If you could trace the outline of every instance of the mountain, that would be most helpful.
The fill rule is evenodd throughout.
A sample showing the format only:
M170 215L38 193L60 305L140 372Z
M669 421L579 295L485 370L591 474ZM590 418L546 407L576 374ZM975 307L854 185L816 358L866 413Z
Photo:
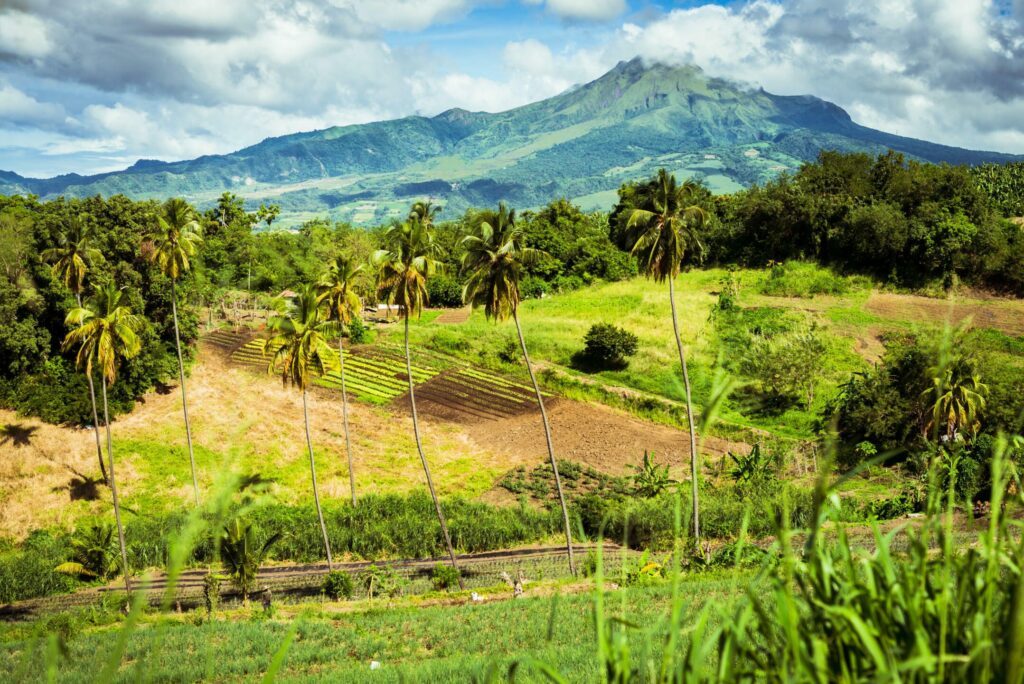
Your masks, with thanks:
M779 96L709 76L696 66L645 65L639 58L621 63L599 79L545 100L495 114L452 109L433 117L416 116L271 138L236 152L171 163L145 159L122 171L89 176L70 174L48 179L31 179L0 171L0 193L33 193L44 197L125 194L138 199L182 195L202 205L212 204L220 193L229 189L256 206L261 200L281 204L283 224L325 214L359 223L379 222L402 211L413 198L431 197L448 208L447 214L504 200L520 207L535 206L564 195L587 207L610 207L620 184L666 167L678 175L702 178L715 192L728 192L769 179L817 156L821 149L878 153L890 148L920 160L961 164L1016 161L1024 157L956 148L889 134L856 124L842 108L813 96Z

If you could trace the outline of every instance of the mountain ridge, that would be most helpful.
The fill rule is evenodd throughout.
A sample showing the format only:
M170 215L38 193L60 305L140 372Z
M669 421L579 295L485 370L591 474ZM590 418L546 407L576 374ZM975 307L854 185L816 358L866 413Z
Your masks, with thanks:
M659 166L704 180L714 191L727 192L795 168L824 149L876 152L891 148L919 160L969 164L1016 161L1024 156L964 149L890 134L857 124L843 108L811 95L781 96L706 75L699 67L644 63L638 58L622 62L596 80L569 89L556 96L497 113L452 108L431 117L415 116L271 137L231 153L174 162L140 159L124 170L86 176L66 174L47 179L28 178L0 170L0 194L36 194L44 197L124 194L137 198L182 196L206 206L224 191L234 191L253 205L265 200L280 203L285 223L318 214L365 224L395 216L411 195L427 194L454 211L503 199L521 206L534 206L563 195L587 205L607 204L619 183L649 174Z

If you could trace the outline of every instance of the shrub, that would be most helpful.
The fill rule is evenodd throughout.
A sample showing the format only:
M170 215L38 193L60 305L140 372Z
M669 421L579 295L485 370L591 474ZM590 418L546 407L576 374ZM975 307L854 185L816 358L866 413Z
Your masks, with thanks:
M616 369L625 368L628 364L627 357L633 356L637 352L638 342L637 336L623 329L607 323L599 323L591 326L584 338L585 346L575 361L577 365L595 370Z
M394 568L388 565L381 566L377 565L372 565L361 573L360 583L366 591L369 598L380 596L394 597L402 594L408 582L396 572Z
M432 583L435 590L439 591L444 590L446 591L458 586L460 574L460 572L457 568L441 563L437 563L434 567L431 574Z
M650 498L658 496L676 482L669 477L669 468L667 464L661 467L654 463L652 456L645 451L641 465L633 467L635 472L632 477L634 489L640 496Z
M498 358L505 363L514 364L518 364L522 362L522 354L521 347L515 338L507 337L502 342L497 352Z
M431 307L457 308L463 306L462 291L462 285L455 279L448 275L442 273L429 278L427 282L428 301Z
M520 294L523 299L539 299L545 296L549 291L549 284L544 280L536 276L531 275L524 277L520 285Z
M360 318L354 318L348 325L348 332L350 343L355 345L369 343L372 339L372 333L369 327L364 324Z
M821 333L815 327L777 337L756 336L744 358L741 367L744 374L759 381L763 392L776 399L799 397L808 409L813 405L815 384L823 369L827 353L827 346Z
M353 596L354 585L353 580L349 573L339 570L333 570L327 574L323 581L322 588L325 594L334 600L345 599L349 599Z
M809 298L819 294L838 295L845 294L858 287L870 287L870 281L865 278L851 278L838 275L827 268L811 262L788 261L784 263L776 263L771 266L766 279L761 287L762 294L773 296L781 296Z
M114 527L106 522L92 525L82 526L71 539L72 560L58 565L56 570L62 573L91 578L107 579L116 573L120 565L119 551L114 535Z

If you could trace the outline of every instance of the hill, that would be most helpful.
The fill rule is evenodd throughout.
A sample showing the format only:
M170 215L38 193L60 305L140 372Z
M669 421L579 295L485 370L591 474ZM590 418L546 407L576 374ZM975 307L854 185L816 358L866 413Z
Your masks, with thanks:
M34 193L42 197L124 194L137 199L182 195L200 204L210 204L224 190L235 192L252 204L270 200L281 205L285 223L322 213L357 223L375 223L398 213L414 197L430 196L453 211L506 200L520 206L535 206L564 195L588 208L609 207L620 184L665 166L681 177L700 177L716 192L729 192L755 182L762 182L815 157L821 149L880 152L890 148L924 161L964 164L1012 161L1021 157L993 152L973 151L897 136L858 125L842 108L813 96L779 96L709 76L696 66L645 65L638 59L620 63L601 78L546 100L495 114L452 109L433 117L411 116L396 120L333 128L272 138L233 153L171 163L145 159L122 171L90 176L67 174L48 179L32 179L0 171L0 194Z

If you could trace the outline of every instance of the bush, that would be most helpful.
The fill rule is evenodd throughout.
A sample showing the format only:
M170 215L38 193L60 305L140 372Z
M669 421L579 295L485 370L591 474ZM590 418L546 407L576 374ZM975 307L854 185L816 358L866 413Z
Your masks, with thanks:
M442 273L427 279L427 286L428 300L431 307L457 308L463 306L462 291L462 285L455 279L448 275Z
M353 596L354 585L353 580L349 573L339 570L333 570L325 576L322 586L323 591L326 595L335 600L345 599L349 599Z
M434 566L431 576L433 586L435 590L439 591L443 590L447 591L458 586L460 575L460 571L456 568L445 564L439 563Z
M870 287L870 280L864 277L854 278L837 275L827 268L811 262L788 261L784 263L776 263L771 266L767 278L761 286L761 293L766 295L808 298L821 294L832 295L845 294L857 288Z
M402 595L408 582L396 572L394 568L388 565L381 566L372 565L360 574L360 583L366 591L369 598L382 596L393 597Z
M607 323L599 323L591 326L584 338L585 347L575 360L577 366L593 370L624 369L628 364L627 357L635 355L638 345L638 340L637 336L623 329Z
M351 344L356 345L368 343L372 341L372 333L369 327L364 324L360 318L353 318L348 327L348 335Z
M520 294L523 299L538 299L543 297L549 292L549 284L544 280L536 276L531 275L524 277L520 285Z
M776 337L756 336L744 357L741 366L743 373L759 382L763 392L775 399L797 398L803 401L805 408L809 409L813 403L815 384L824 367L828 348L822 334L814 327Z

